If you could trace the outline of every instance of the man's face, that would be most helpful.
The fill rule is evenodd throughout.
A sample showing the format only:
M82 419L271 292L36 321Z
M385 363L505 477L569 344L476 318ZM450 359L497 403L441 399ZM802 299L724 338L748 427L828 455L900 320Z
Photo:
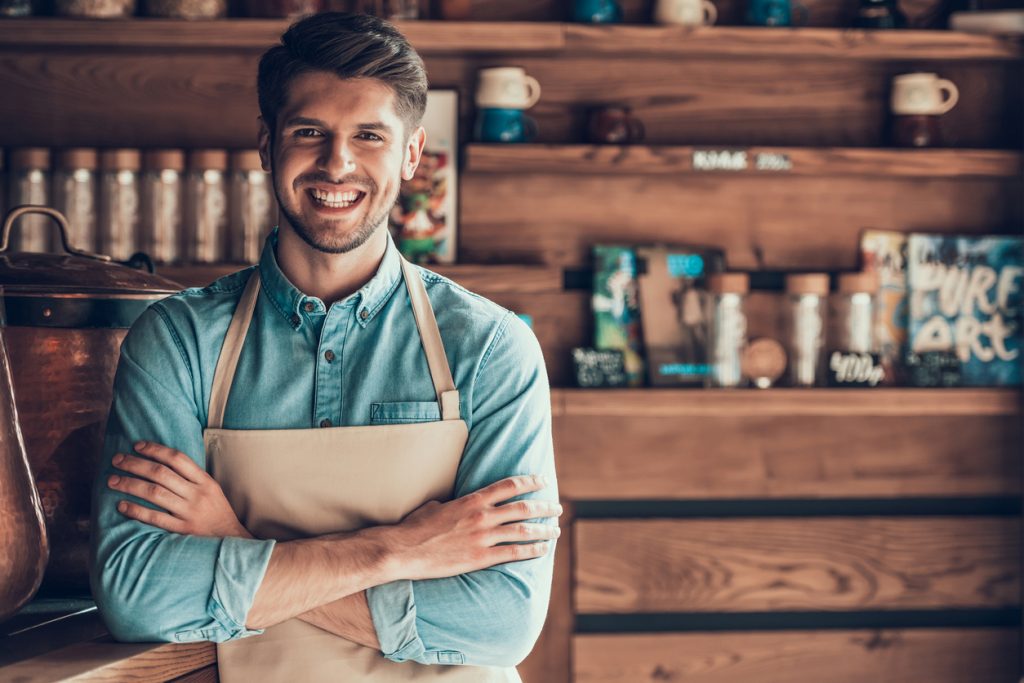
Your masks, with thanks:
M276 136L272 146L266 125L261 128L260 151L265 170L271 170L274 188L282 214L295 232L311 247L321 252L344 253L357 248L385 223L399 192L401 180L412 178L422 152L424 133L421 127L407 138L395 106L394 91L383 82L372 79L342 79L329 72L311 72L296 77L289 84L287 102L278 115Z

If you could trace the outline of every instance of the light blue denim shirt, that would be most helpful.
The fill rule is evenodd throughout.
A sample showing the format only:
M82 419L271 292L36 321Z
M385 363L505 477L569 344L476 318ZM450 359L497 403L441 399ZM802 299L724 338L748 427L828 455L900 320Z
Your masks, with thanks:
M105 486L115 452L131 452L134 441L149 440L179 449L205 468L203 437L214 371L225 333L251 268L222 278L206 288L188 289L151 306L132 327L122 346L102 460L93 491L92 587L95 599L112 634L122 641L224 641L261 633L245 629L246 618L275 541L174 535L123 517L114 507L125 495ZM294 288L276 264L276 231L268 238L259 265L262 288L226 408L225 429L317 428L325 420L338 427L439 420L435 394L401 273L400 255L390 237L378 273L357 292L331 306ZM540 347L530 328L512 313L429 270L418 268L433 306L470 433L454 486L458 497L510 475L542 474L553 484L533 496L557 500L552 447L549 387ZM550 593L553 551L540 558L442 579L394 582L368 589L368 602L383 654L394 661L501 666L515 665L529 653L542 627ZM281 453L281 457L302 458L302 453Z

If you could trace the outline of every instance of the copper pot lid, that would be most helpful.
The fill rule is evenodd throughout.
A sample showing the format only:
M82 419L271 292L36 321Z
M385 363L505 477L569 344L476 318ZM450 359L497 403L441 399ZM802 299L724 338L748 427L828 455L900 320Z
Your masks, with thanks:
M13 326L79 327L129 327L148 305L182 289L178 284L152 273L128 267L113 261L109 257L76 249L68 243L68 222L61 213L48 207L22 206L10 210L0 233L0 284L6 309L6 325ZM58 222L64 253L9 252L9 242L12 228L16 220L28 214L42 214Z

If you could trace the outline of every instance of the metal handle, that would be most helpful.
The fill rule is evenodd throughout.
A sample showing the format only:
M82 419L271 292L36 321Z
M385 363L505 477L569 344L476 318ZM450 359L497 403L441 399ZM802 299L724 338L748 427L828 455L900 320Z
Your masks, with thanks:
M60 212L52 208L40 206L25 205L13 208L7 215L0 233L0 254L7 253L9 246L11 228L16 220L25 215L35 213L45 215L57 222L59 228L63 249L69 254L105 261L112 261L110 256L92 253L72 247L69 242L68 235L70 227L66 217Z

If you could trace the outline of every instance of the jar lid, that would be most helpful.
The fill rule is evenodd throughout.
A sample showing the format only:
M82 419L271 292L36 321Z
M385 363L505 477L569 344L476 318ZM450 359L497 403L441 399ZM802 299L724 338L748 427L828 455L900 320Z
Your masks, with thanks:
M840 293L848 294L859 293L876 293L879 288L879 281L877 272L864 271L855 273L843 273L839 275L838 282L838 288Z
M188 166L190 170L216 170L225 171L228 167L228 155L225 150L207 149L195 149L188 152Z
M119 148L121 149L105 149L100 151L100 166L102 170L109 171L118 171L123 170L138 171L141 167L141 152L137 149Z
M185 168L185 155L182 150L174 149L154 149L145 151L143 155L143 159L144 167L149 170L172 170L182 172Z
M723 294L728 293L741 294L745 294L749 292L749 275L746 273L734 273L712 273L707 276L707 287L710 291Z
M799 273L797 274L788 274L785 279L785 289L788 294L805 295L828 296L830 287L829 275L821 273Z
M263 171L262 164L258 150L236 150L231 152L230 159L230 165L233 170L244 171Z
M10 150L10 154L9 161L11 170L20 170L49 169L51 157L50 150L46 148L15 148Z
M96 170L98 167L98 154L97 150L89 148L67 148L56 151L54 167L65 170L85 169L90 170Z

